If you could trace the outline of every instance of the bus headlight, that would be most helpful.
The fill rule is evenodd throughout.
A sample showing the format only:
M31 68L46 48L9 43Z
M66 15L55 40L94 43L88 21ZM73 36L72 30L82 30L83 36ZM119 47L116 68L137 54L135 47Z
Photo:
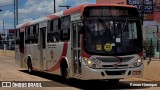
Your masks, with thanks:
M134 62L131 67L139 67L143 62L142 58L140 58L135 61Z
M93 61L95 60L91 60L85 57L83 58L85 59L83 59L87 66L91 68L99 68L99 66Z

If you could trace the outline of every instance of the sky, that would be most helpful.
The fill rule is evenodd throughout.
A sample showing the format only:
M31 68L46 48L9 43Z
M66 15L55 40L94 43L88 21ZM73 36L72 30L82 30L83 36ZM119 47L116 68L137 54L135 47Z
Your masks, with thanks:
M18 22L19 24L25 22L29 20L33 20L41 17L46 16L53 13L54 8L53 4L54 5L53 1L55 0L18 0ZM0 14L0 31L4 30L3 29L3 20L4 22L4 26L5 30L9 29L13 29L14 27L14 7L13 3L14 5L14 0L0 0L0 9L4 11L1 11ZM56 0L56 12L61 11L67 9L64 7L59 7L59 5L68 5L72 7L82 4L90 3L94 3L97 1L95 0Z

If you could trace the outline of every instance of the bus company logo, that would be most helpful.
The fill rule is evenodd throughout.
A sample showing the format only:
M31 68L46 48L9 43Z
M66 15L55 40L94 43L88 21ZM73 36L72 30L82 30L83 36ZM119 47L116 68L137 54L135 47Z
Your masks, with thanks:
M114 64L113 66L114 68L118 68L118 64Z
M50 52L51 59L53 60L54 58L54 54L52 50Z
M2 82L2 87L12 87L11 84L11 82Z

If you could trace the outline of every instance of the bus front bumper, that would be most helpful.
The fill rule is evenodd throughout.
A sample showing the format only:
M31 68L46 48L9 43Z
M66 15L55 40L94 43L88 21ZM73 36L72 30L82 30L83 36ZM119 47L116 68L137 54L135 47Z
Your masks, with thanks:
M142 77L143 69L143 65L141 65L141 66L133 68L129 68L119 69L118 68L112 69L94 69L90 68L87 66L82 66L83 70L82 68L82 76L83 80L100 79L98 80L113 79L121 79L135 77Z

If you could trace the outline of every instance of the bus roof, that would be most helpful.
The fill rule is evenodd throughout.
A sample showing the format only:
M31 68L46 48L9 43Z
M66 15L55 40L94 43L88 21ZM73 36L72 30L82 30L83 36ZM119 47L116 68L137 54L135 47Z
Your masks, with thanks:
M84 8L90 6L114 6L112 7L116 6L120 7L124 7L137 8L135 6L129 5L115 4L82 4L84 5L80 5L66 10L62 11L52 14L49 15L44 17L33 20L28 21L23 23L16 26L16 28L20 28L20 29L28 26L31 25L45 21L53 19L56 19L63 16L69 15L73 13L79 12L83 12Z

